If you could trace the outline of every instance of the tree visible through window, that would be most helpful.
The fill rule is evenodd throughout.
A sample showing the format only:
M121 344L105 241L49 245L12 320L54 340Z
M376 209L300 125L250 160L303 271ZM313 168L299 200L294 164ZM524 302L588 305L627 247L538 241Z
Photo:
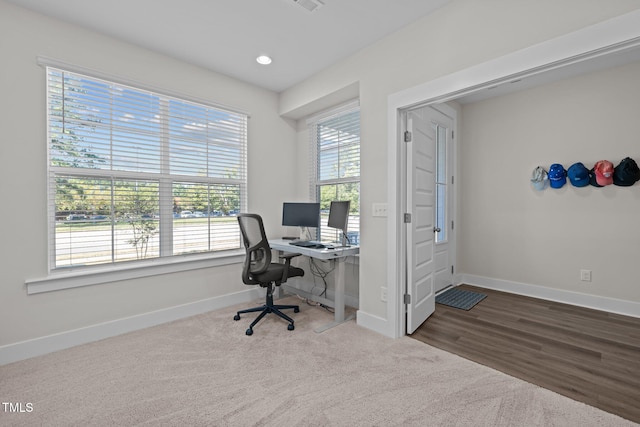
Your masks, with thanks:
M52 269L112 263L240 248L240 236L235 216L246 203L246 115L49 67L47 71L48 104L50 252Z

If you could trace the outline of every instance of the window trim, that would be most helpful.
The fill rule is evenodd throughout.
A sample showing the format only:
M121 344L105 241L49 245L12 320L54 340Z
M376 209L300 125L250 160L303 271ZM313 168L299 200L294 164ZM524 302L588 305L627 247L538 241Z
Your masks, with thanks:
M28 295L66 289L82 287L114 282L174 273L227 265L243 263L245 252L242 248L218 253L214 256L191 255L183 255L140 261L128 265L120 264L115 266L111 264L107 266L86 267L79 271L52 271L47 277L41 278L27 279L25 282Z

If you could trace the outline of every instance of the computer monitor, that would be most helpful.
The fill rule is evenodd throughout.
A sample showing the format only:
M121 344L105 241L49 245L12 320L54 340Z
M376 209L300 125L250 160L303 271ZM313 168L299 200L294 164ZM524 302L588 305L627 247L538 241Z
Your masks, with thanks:
M287 202L283 203L282 224L284 226L313 227L319 227L320 223L320 203L298 203Z
M331 201L328 222L329 227L338 229L342 231L342 239L340 240L346 239L346 235L348 226L349 213L350 207L350 201Z

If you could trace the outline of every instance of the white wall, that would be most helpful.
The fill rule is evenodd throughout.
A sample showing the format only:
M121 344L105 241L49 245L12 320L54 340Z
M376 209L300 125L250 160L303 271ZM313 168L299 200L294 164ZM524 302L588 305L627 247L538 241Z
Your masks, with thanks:
M28 12L0 0L0 94L0 128L4 132L0 147L0 193L5 206L0 212L0 255L2 270L0 277L0 348L23 341L162 309L223 296L246 289L238 279L239 266L235 265L26 296L24 280L46 276L46 143L44 70L36 64L36 56L42 55L73 64L249 111L249 209L263 214L270 236L279 236L280 202L297 197L299 189L290 184L307 172L307 164L299 164L299 169L266 166L264 159L293 164L298 160L295 121L280 118L280 113L295 120L314 111L313 104L319 101L325 109L333 101L351 99L354 89L361 95L362 163L360 287L360 311L384 320L388 309L380 300L380 287L387 284L387 220L370 216L372 203L387 201L387 99L390 94L639 8L637 0L546 0L534 1L492 0L454 0L445 7L278 95L265 90L75 27ZM585 267L594 270L594 286L605 268L596 263ZM465 268L485 271L463 254ZM468 244L459 233L458 251ZM574 150L556 155L572 160ZM616 189L606 189L596 198L616 193ZM611 150L601 156L615 157ZM545 285L556 286L557 281Z
M371 217L371 204L388 201L387 126L387 100L391 94L556 37L636 9L640 6L636 1L620 0L606 2L574 0L555 0L527 1L497 0L479 2L475 0L454 0L432 14L310 78L280 95L280 113L296 117L313 102L355 82L359 84L361 111L361 241L360 268L360 312L383 323L387 320L387 305L380 300L380 286L387 286L387 224L385 218ZM462 233L458 233L458 251L467 244Z
M631 301L640 302L640 292L635 267L640 251L640 183L630 187L573 187L569 183L560 189L533 190L529 181L533 168L540 164L547 169L553 163L562 163L567 170L572 163L581 161L590 169L597 160L608 159L616 165L627 155L640 162L640 62L566 80L541 87L463 106L462 114L461 187L462 191L461 226L462 243L459 255L459 267L467 274ZM592 282L580 281L579 269L592 270Z
M295 181L296 171L280 164L294 164L296 159L296 123L279 117L276 94L212 72L193 66L39 15L0 1L0 94L0 127L2 134L0 145L0 185L3 207L0 211L0 261L0 349L20 342L154 311L221 297L246 290L240 279L240 268L237 264L26 296L25 280L47 276L46 137L45 70L36 64L36 56L43 56L176 93L230 106L249 112L249 209L264 216L266 229L274 236L280 236L281 201L293 197L293 187L287 184Z

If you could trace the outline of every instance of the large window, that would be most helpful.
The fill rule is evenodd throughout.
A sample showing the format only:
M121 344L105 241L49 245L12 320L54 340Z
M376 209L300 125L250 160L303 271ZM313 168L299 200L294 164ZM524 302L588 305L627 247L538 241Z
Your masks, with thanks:
M235 216L246 204L246 165L247 115L54 68L47 67L48 106L50 262L52 270L65 268L139 261L179 255L240 249L240 234Z
M360 180L360 112L357 104L351 104L308 121L313 157L313 168L315 172L312 177L311 188L312 196L321 203L321 225L318 237L323 241L341 241L340 231L327 226L329 207L332 200L351 200L347 236L352 244L359 244Z

